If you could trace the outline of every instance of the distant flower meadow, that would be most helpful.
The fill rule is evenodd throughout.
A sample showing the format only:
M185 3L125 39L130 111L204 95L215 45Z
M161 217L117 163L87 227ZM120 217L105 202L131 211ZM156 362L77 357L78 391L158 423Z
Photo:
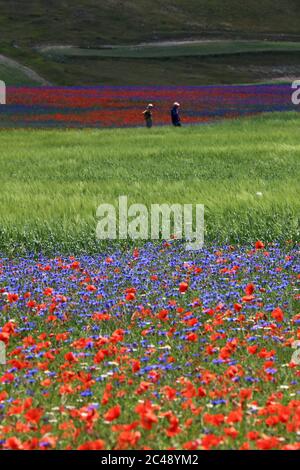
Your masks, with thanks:
M4 449L77 449L81 450L112 449L273 449L300 450L300 369L292 360L293 342L300 338L299 284L300 280L299 246L265 245L259 241L251 248L228 246L188 254L179 242L151 244L129 251L108 251L97 256L37 258L0 259L0 310L2 322L0 337L7 347L7 365L0 370L0 447Z
M0 127L131 127L144 125L142 113L148 103L154 103L154 125L165 125L170 123L170 109L174 101L179 101L182 106L182 121L187 124L193 124L210 122L216 120L256 114L264 112L296 110L291 101L291 86L283 84L276 85L220 86L180 87L110 87L106 86L92 87L7 87L7 105L0 107Z

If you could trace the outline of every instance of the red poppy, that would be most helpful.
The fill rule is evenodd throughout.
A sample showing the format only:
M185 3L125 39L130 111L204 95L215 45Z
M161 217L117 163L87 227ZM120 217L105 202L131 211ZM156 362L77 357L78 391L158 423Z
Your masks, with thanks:
M123 431L119 434L118 439L118 449L122 450L125 449L130 448L130 449L134 448L137 444L141 437L141 433L138 431Z
M53 288L47 287L49 288L45 288L43 292L43 293L45 296L49 296L53 295Z
M15 293L8 293L7 295L7 299L9 303L14 303L18 301L19 297L19 295Z
M166 431L166 435L169 437L173 437L181 433L181 430L179 424L180 423L178 418L174 415L172 414L168 417L169 421L169 426L167 430Z
M168 315L169 311L165 309L161 310L158 314L158 318L162 321L167 321L168 319Z
M64 357L66 361L71 362L69 363L73 363L78 362L78 358L76 358L76 356L72 353L74 352L69 352L67 353L66 353Z
M265 248L265 245L262 241L258 240L255 244L255 248L256 250L260 250Z
M158 419L154 412L154 409L150 401L146 401L136 406L135 411L135 412L139 414L141 418L141 424L144 429L151 430L153 425L157 423Z
M274 319L278 322L282 322L284 319L284 312L278 307L275 309L274 309L271 315L273 319Z
M239 433L238 432L234 427L229 427L231 428L224 428L224 433L228 436L234 439L238 436Z
M24 414L26 420L33 423L38 423L43 415L43 410L39 408L33 408L29 410L28 410L25 415Z
M256 447L260 450L272 450L278 448L280 442L278 438L276 437L270 437L266 436L266 437L259 439L256 442Z
M14 437L7 438L4 444L4 448L14 450L22 450L23 448L23 446L21 442L18 438Z
M198 340L198 335L195 333L189 333L186 338L188 341L193 342L197 342Z
M120 405L116 405L116 406L110 409L104 414L104 418L105 420L110 422L115 420L118 419L121 414L121 409Z
M103 440L99 439L95 441L90 441L78 447L77 449L81 451L85 451L92 450L92 451L101 450L105 449L105 443Z
M238 312L242 310L242 308L243 308L241 304L237 303L235 304L234 305L234 310Z
M214 447L216 447L222 442L222 438L217 436L213 434L209 434L202 438L201 443L202 447L206 450L208 450Z
M86 288L87 291L92 292L96 291L98 289L93 285L88 285Z
M132 369L133 373L135 373L139 371L141 367L140 362L139 360L133 360L132 363Z
M205 415L204 413L203 419L204 423L210 424L217 427L224 423L225 419L224 415L222 414L210 414L206 413Z
M127 293L127 294L125 298L126 298L126 301L131 301L135 300L136 297L134 292L131 292Z
M184 449L187 450L193 451L198 449L201 443L201 441L199 440L193 440L195 441L190 441L185 443L183 446Z
M255 296L253 295L247 295L243 297L242 300L242 301L246 303L249 302L253 301L255 298Z
M251 283L247 285L245 289L245 292L247 296L251 296L254 292L255 291L255 287L253 283Z
M189 286L187 282L183 282L182 283L181 282L179 286L179 290L181 293L185 293L188 290Z
M241 409L233 411L231 411L228 415L225 422L230 423L237 423L242 421L243 417L243 413Z

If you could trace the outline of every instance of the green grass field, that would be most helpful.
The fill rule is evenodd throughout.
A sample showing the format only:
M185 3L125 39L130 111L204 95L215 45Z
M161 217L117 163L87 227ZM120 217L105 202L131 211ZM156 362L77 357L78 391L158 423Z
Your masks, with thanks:
M116 204L120 195L128 195L130 203L137 202L149 205L155 203L203 203L206 208L206 242L246 242L258 239L283 241L288 239L299 240L299 217L300 201L299 197L300 155L299 131L300 119L297 113L268 115L240 120L229 121L219 124L189 127L178 129L167 128L116 130L72 130L68 131L52 130L9 130L1 132L0 218L1 222L0 250L12 253L30 249L48 251L93 251L98 249L95 241L96 209L102 203L110 202Z

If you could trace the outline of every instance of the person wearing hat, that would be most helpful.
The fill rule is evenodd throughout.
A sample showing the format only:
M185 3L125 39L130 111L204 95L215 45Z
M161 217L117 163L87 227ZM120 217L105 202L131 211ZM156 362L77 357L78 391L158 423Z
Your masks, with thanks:
M148 128L152 128L153 124L153 114L152 112L153 108L153 104L149 104L146 109L143 113L145 120L147 129Z
M181 125L181 121L179 113L180 104L177 102L176 101L173 105L171 112L171 116L172 124L177 127L180 127Z

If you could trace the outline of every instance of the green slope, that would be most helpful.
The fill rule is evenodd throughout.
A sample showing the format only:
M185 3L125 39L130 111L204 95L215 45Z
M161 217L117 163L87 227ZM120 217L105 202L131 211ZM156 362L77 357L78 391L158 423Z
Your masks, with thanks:
M13 85L17 85L21 83L25 85L40 85L37 82L29 77L23 72L14 68L0 63L0 79L3 81L7 84Z
M0 0L0 28L3 38L21 43L46 43L69 42L77 44L81 42L90 43L119 43L146 40L160 39L164 37L174 38L190 35L199 35L216 31L238 32L252 35L263 33L300 35L299 1L295 0L284 2L280 0L252 0L246 3L239 0L170 0L108 0L99 2L95 0L51 0L47 1L35 0L27 2L25 9L23 0Z
M101 84L120 85L187 85L245 83L263 81L300 75L300 16L297 12L299 0L291 0L287 3L277 0L251 0L248 4L235 0L120 0L68 0L28 1L25 8L23 0L0 1L0 29L1 33L0 52L31 68L53 84L64 85L97 85ZM201 45L170 47L130 49L98 50L105 45L130 45L153 41L187 39L216 39L211 45ZM43 52L43 47L75 45L74 50ZM27 83L17 74L6 73L7 84ZM224 45L219 42L226 38Z

